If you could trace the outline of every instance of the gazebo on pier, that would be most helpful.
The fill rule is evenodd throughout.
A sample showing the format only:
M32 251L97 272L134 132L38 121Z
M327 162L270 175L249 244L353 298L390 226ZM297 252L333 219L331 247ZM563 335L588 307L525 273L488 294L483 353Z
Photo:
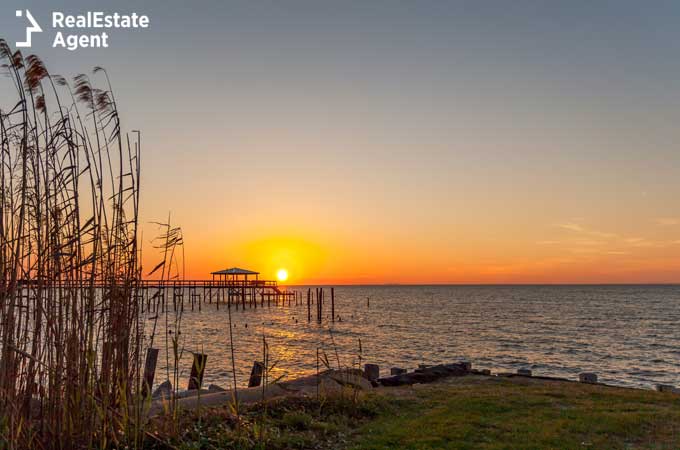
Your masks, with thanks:
M218 281L233 284L248 284L248 278L250 275L251 281L258 281L259 272L249 270L236 267L213 272L211 272L213 282L214 281Z
M272 299L278 302L279 299L289 299L293 292L287 292L279 288L276 280L259 280L260 273L255 271L234 267L227 269L211 272L212 277L211 288L226 288L225 296L228 304L235 302L237 306L239 300L242 302L244 309L247 302L257 307L257 297L259 296L263 306L265 297L268 301Z
M149 291L163 292L168 291L167 295L172 296L172 306L175 310L184 308L184 291L189 295L192 311L196 303L201 310L200 305L206 301L216 304L217 309L224 303L245 309L247 305L257 309L259 299L260 306L270 305L273 300L275 305L285 304L287 299L289 306L294 298L297 302L299 292L280 287L276 280L263 280L259 278L260 272L235 267L211 272L212 280L172 280L168 282L161 280L141 280L140 285L143 311L145 305L147 311L157 311L158 306L151 302L160 302L162 312L165 307L165 297L158 294L149 295Z

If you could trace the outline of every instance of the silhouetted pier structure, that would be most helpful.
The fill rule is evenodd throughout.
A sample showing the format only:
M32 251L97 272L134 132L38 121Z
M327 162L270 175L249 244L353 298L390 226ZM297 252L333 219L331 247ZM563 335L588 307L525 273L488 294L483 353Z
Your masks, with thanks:
M280 286L276 280L259 280L259 272L236 268L231 268L210 273L212 278L208 280L136 280L137 285L127 287L136 290L141 313L165 312L166 310L183 311L187 308L200 311L206 304L215 306L218 310L223 307L240 309L277 306L304 306L305 291L290 290ZM19 280L20 291L19 295L24 295L28 290L47 285L64 289L91 287L97 290L107 290L110 285L102 281L76 283L55 281ZM306 292L307 322L312 320L312 305L314 305L316 319L320 324L324 316L323 307L325 300L324 288L308 288ZM335 321L335 300L334 289L330 288L330 313L329 320Z
M140 280L139 291L142 303L142 309L148 311L165 310L166 304L174 310L185 308L185 302L193 309L197 308L201 310L203 304L214 304L218 310L221 305L238 308L274 306L289 304L293 301L297 302L301 294L296 291L282 289L275 280L259 280L259 272L234 267L229 269L212 272L210 280ZM172 299L165 299L166 295Z

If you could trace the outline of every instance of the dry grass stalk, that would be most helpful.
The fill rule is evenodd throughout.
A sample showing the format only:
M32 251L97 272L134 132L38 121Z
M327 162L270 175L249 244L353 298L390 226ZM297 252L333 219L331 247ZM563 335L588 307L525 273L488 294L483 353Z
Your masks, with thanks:
M100 88L86 75L78 75L71 86L64 78L50 74L39 58L12 51L6 42L0 39L0 60L15 96L7 105L0 105L0 379L0 448L59 448L116 446L123 438L129 443L140 442L141 407L136 395L140 388L140 368L144 350L137 291L140 272L137 237L140 183L140 134L123 135L116 102L106 71L96 67L92 77L104 82Z

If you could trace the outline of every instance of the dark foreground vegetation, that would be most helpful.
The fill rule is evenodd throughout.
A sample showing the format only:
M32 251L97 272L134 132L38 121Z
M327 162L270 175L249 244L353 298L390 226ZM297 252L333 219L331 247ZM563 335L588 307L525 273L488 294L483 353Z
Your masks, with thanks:
M242 408L239 421L228 406L183 414L175 421L160 418L152 424L153 434L163 439L165 443L149 438L146 442L147 448L214 449L393 449L397 448L414 449L472 448L495 449L603 449L680 449L680 396L649 391L534 379L470 376L448 379L431 384L377 389L354 396L347 392L318 401L314 398L289 398Z

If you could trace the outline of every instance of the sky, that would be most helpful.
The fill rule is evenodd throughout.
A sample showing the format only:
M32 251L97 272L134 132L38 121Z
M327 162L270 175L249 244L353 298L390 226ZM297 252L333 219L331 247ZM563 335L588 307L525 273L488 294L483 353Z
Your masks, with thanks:
M126 130L140 129L143 137L142 212L145 265L152 268L159 257L148 246L158 229L150 222L170 218L185 234L186 278L206 279L211 271L235 266L258 270L269 280L279 268L288 268L291 283L367 284L381 283L678 283L680 270L680 54L679 1L289 1L90 1L4 0L0 14L0 36L11 42L23 40L26 23L13 12L28 8L46 31L35 35L31 51L41 56L52 72L71 77L103 65L111 76ZM71 51L52 47L51 11L79 14L89 11L148 14L150 29L110 31L109 48Z

